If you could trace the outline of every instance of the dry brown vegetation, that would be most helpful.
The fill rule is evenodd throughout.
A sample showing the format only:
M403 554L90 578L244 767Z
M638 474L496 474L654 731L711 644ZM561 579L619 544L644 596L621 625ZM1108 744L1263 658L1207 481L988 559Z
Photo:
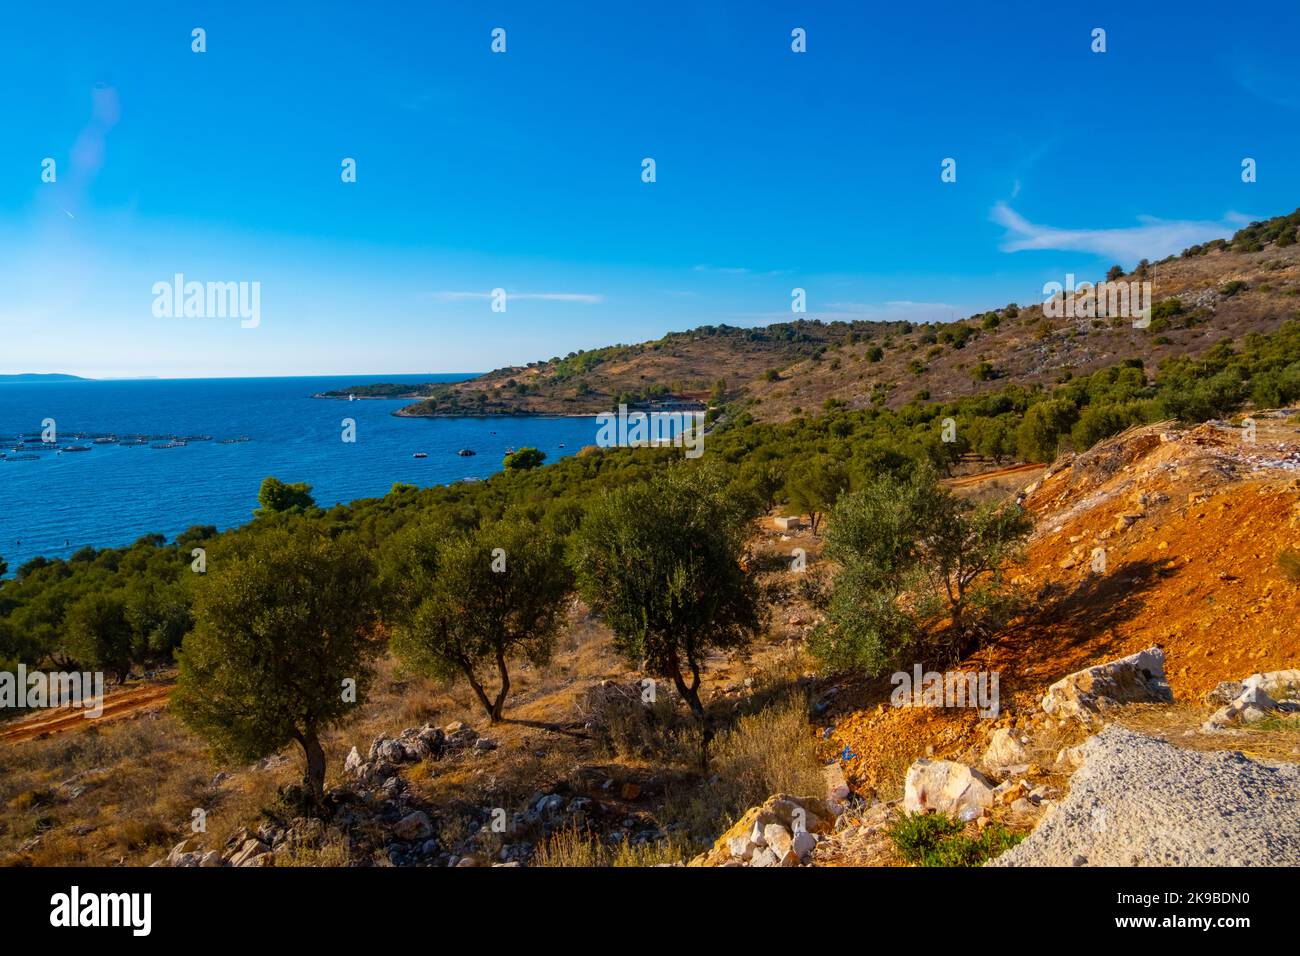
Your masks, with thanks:
M605 629L576 604L553 662L545 668L519 666L504 722L489 727L467 686L442 684L403 673L391 658L381 659L374 692L351 721L322 740L328 757L327 787L343 782L342 761L353 744L364 751L375 736L409 727L462 720L500 743L498 749L419 764L403 771L417 802L429 808L446 843L469 834L483 806L521 810L538 791L599 799L620 819L629 816L674 829L672 838L653 845L609 845L595 832L556 837L542 849L544 863L584 854L603 865L639 865L685 859L733 815L775 787L820 786L820 770L801 689L786 682L789 664L764 663L788 653L778 643L758 642L751 656L712 668L707 683L712 709L723 728L709 782L698 775L698 731L683 706L662 694L653 708L593 707L594 690L635 685L638 675L613 653ZM287 813L277 794L301 774L301 756L295 748L252 766L232 767L215 764L200 742L168 714L161 700L106 722L83 721L69 730L5 745L0 757L0 863L11 865L148 865L191 834L191 814L196 807L205 811L207 830L197 838L205 848L219 848L238 830ZM277 865L331 866L356 859L349 847L328 838L319 846L301 848L277 858ZM747 675L756 672L748 682L727 679L734 668ZM383 833L355 835L382 845Z

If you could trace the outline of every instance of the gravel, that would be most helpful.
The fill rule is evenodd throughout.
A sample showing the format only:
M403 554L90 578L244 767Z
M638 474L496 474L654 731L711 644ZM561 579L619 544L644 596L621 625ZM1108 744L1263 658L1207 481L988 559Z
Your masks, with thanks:
M1111 726L1084 743L1084 766L1072 777L1069 795L1046 815L1036 830L1019 845L990 862L989 866L1292 866L1300 864L1300 764L1262 764L1233 751L1202 752L1178 748L1165 741Z

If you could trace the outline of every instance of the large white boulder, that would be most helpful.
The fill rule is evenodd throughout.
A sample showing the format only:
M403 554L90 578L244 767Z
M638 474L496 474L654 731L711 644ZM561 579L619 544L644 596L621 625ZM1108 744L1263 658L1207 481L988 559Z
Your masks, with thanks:
M967 821L975 819L994 803L993 782L977 770L957 762L942 760L919 759L908 769L905 780L904 809L911 814L935 811Z

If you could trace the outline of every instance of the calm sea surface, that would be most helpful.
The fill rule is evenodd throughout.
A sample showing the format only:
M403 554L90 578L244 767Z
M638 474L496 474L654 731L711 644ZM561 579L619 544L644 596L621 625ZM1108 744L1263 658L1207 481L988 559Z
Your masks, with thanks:
M425 375L87 382L0 383L0 493L0 552L12 568L36 555L67 556L86 544L101 547L129 544L145 533L159 532L171 538L194 524L213 524L224 529L250 520L261 481L268 475L311 484L317 503L323 506L386 494L395 481L427 486L494 474L508 448L538 446L551 462L596 441L595 418L474 418L402 419L390 414L407 402L392 400L331 401L310 398L315 393L371 381L419 382L460 380L465 375ZM57 446L90 445L88 452L39 452L36 460L13 460L24 452L12 450L19 435L36 444L46 417L57 422ZM151 435L148 445L99 444L78 435ZM180 447L153 448L168 437L212 436ZM356 443L341 441L343 418L356 419ZM475 450L475 457L458 457L461 447ZM249 441L222 445L221 440L243 437Z

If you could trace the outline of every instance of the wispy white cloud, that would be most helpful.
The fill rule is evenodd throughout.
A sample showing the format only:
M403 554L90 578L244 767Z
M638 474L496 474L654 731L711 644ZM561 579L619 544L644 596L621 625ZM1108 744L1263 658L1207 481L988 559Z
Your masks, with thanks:
M1236 63L1232 70L1235 80L1246 91L1270 104L1292 110L1300 110L1300 92L1297 92L1297 77L1271 65L1267 66L1249 60Z
M1085 252L1108 257L1122 263L1132 264L1143 258L1159 259L1200 243L1227 236L1250 221L1249 217L1231 212L1219 221L1163 220L1152 217L1139 217L1139 226L1093 229L1064 229L1032 223L1001 201L994 208L990 217L1008 231L1000 247L1005 251L1042 250Z
M568 302L587 304L597 304L604 301L604 296L599 294L552 292L517 292L506 290L508 300L526 300ZM431 293L432 297L440 301L456 301L478 299L488 299L492 297L492 291L463 291L445 290Z

